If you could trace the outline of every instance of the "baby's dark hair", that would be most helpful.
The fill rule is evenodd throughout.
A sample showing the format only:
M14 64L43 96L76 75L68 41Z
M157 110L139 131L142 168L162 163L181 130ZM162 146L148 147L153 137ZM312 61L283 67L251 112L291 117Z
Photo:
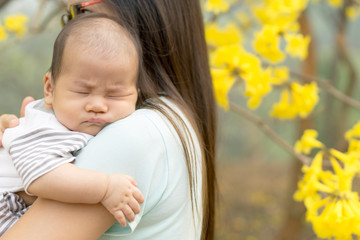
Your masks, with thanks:
M130 49L125 45L128 41L122 41L125 37L129 38L136 48L138 60L138 76L137 83L139 78L144 76L141 45L138 37L134 30L127 26L117 18L101 13L92 13L90 14L83 14L70 21L62 30L59 34L54 45L52 62L50 69L54 83L55 83L62 70L63 64L63 58L66 46L70 43L72 44L76 43L76 47L80 48L83 53L89 52L97 54L101 54L101 56L118 57L127 57L119 54L119 48L126 49Z

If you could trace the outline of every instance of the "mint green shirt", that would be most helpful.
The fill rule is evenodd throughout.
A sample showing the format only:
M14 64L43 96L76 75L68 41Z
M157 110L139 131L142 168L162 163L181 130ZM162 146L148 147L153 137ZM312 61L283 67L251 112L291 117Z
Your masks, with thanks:
M116 223L99 239L104 240L116 239L125 240L158 239L185 240L200 239L201 225L201 153L198 141L191 127L190 132L196 147L191 149L195 156L194 166L197 176L197 189L196 193L198 210L193 213L191 203L187 168L183 149L178 136L170 123L163 115L156 111L147 109L139 109L128 117L111 124L102 130L97 136L90 140L87 146L81 150L75 163L78 167L112 173L120 173L132 176L138 184L138 187L144 196L145 201L141 206L141 212L136 216L135 221L124 227ZM172 107L186 121L188 128L190 126L182 113L172 103ZM176 125L182 129L180 124Z

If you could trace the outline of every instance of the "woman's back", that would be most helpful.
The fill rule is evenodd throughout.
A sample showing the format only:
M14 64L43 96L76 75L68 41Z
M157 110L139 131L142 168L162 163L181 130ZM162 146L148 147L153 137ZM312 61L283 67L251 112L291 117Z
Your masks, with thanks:
M144 195L145 199L141 212L130 226L123 228L117 223L99 239L199 239L201 230L201 213L193 215L186 161L183 148L175 130L167 118L157 111L148 109L140 109L130 116L108 126L81 151L77 158L76 165L80 167L112 173L116 172L131 175L136 179L139 188ZM191 129L191 134L197 153L196 159L197 179L197 191L196 202L201 208L201 151L195 134ZM184 116L174 105L166 101L185 121ZM119 235L131 233L133 229L133 233L127 236L119 237ZM194 223L194 217L198 220Z

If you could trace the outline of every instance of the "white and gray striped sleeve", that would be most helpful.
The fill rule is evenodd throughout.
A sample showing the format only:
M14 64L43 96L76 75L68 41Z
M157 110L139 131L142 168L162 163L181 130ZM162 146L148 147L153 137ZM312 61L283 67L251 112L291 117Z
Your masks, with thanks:
M13 140L9 147L9 154L11 155L15 167L23 181L25 190L27 193L27 189L32 182L41 176L49 172L60 165L74 161L75 159L72 153L80 149L86 145L88 139L85 134L71 131L60 131L45 127L43 128L39 128Z

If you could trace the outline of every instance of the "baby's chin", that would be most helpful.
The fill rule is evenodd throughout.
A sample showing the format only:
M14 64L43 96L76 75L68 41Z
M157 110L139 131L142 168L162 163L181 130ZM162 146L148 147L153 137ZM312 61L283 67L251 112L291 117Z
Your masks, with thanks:
M103 128L103 127L98 129L92 130L84 131L84 133L94 136L98 134Z
M93 125L89 126L88 126L84 128L78 129L73 130L73 131L77 131L79 132L88 134L94 136L98 134L105 126Z

